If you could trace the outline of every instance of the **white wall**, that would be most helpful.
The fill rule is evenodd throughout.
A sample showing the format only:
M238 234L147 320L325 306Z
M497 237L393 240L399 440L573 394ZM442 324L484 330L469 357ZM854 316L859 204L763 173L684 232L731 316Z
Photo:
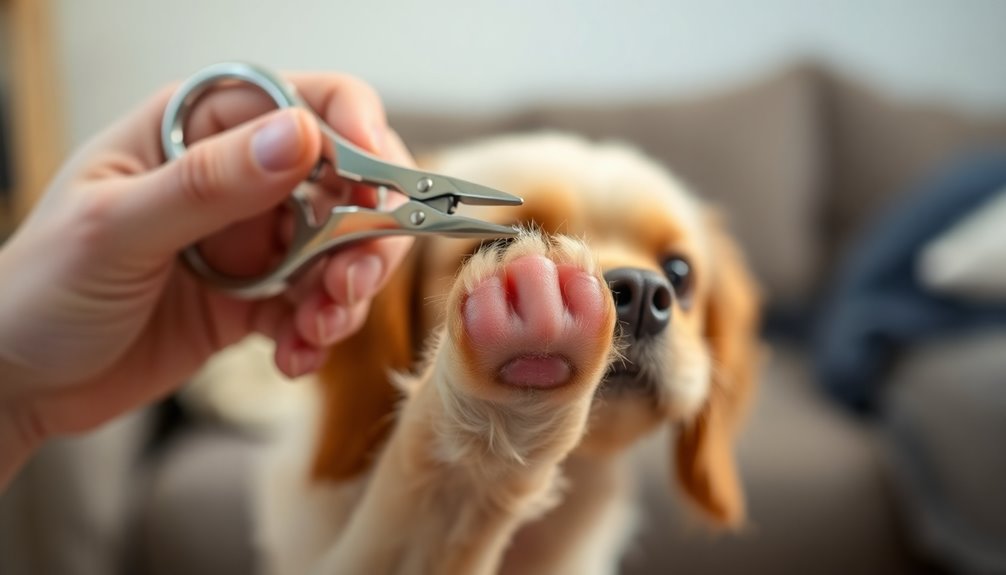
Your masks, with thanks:
M471 0L392 0L255 2L244 0L56 0L70 139L77 143L157 87L215 61L243 58L277 68L334 69L354 73L376 85L390 106L466 110L512 107L531 100L628 98L645 93L692 92L750 77L804 55L816 55L893 93L922 98L943 98L980 110L1006 110L1006 2L997 0L856 0L817 2L810 0L709 1L693 0L518 0L476 3Z

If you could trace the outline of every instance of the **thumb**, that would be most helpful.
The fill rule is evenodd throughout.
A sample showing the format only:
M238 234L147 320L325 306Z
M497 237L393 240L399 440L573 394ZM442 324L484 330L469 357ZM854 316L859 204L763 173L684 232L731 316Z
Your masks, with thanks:
M180 158L129 182L129 189L120 197L123 221L128 223L132 247L152 254L172 254L236 222L264 212L282 202L296 185L306 178L319 158L321 139L315 118L304 109L276 110L253 121L194 143Z

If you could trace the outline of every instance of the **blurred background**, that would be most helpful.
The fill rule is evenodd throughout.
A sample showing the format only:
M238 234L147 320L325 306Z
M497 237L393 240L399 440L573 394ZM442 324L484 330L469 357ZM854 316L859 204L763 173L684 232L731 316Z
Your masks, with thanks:
M406 142L418 152L501 132L556 129L631 142L674 170L725 212L766 292L765 336L774 350L757 403L738 450L750 504L751 526L738 534L713 537L691 528L669 493L662 437L640 450L642 495L648 502L641 535L625 563L625 573L908 573L927 572L1006 573L1006 133L1006 3L994 0L856 0L826 5L795 0L686 2L678 0L474 3L460 0L254 3L231 0L0 0L0 229L12 229L68 152L161 86L217 61L241 58L274 68L338 70L359 76L377 87ZM0 573L247 573L254 561L247 515L248 473L261 443L238 427L173 401L79 439L52 442L0 499Z

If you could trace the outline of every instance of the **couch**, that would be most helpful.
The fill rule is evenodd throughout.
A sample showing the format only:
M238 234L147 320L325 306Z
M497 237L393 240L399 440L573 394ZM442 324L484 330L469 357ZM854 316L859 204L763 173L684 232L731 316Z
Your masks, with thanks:
M414 150L420 153L487 134L546 129L573 131L595 138L627 140L671 167L725 213L744 246L767 297L765 336L772 349L757 400L737 449L750 509L750 524L738 533L712 535L677 506L669 481L665 438L655 437L635 453L645 511L642 530L624 562L624 573L869 573L996 572L1006 569L1006 448L1006 330L969 334L906 351L886 377L877 411L857 414L825 396L815 382L807 343L821 300L834 280L836 265L880 208L940 164L971 149L1006 144L1006 117L968 115L937 102L901 102L812 63L800 63L761 79L693 97L616 104L546 104L489 117L392 112L391 121ZM170 403L129 416L86 437L54 441L42 449L0 501L0 574L247 573L255 569L248 514L249 477L262 442Z

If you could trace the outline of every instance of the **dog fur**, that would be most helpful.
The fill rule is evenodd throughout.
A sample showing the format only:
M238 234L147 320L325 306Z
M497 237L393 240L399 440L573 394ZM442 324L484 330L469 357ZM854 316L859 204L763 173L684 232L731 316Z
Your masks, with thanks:
M682 494L715 526L735 528L744 522L743 497L733 455L733 442L754 386L759 356L757 291L740 254L718 217L666 171L626 145L593 143L564 134L505 136L443 152L427 163L433 170L508 191L526 199L524 207L463 207L461 213L500 223L522 225L526 231L516 241L488 243L439 237L422 238L373 304L362 331L334 347L314 389L295 417L284 407L285 430L265 465L256 500L257 533L267 573L601 574L615 572L635 526L631 473L625 455L633 444L664 426L673 428L674 476ZM627 342L616 322L616 307L603 279L606 271L626 267L661 273L668 257L683 258L691 271L687 288L673 294L669 327L646 344ZM568 364L568 379L558 386L523 386L506 378L510 358L559 357ZM492 312L503 318L482 331L472 329ZM494 304L494 299L520 296L525 299Z

